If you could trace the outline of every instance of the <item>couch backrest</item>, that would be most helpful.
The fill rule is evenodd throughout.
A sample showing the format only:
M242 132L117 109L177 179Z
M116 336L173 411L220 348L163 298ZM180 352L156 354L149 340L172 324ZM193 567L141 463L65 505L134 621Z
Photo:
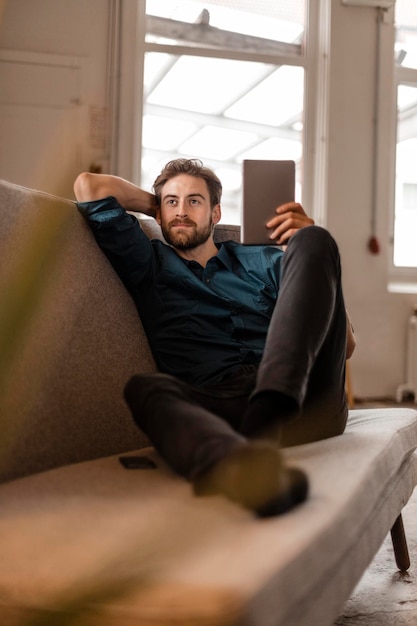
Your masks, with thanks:
M117 453L149 445L146 437L137 430L123 399L123 387L131 375L155 370L155 365L134 304L105 257L98 248L88 228L73 202L0 180L0 415L2 434L0 442L0 480L10 479L64 464ZM239 227L218 227L216 231L218 239L239 238ZM161 236L156 221L147 219L142 224L149 237Z
M240 241L240 226L236 225L220 224L215 225L214 238L216 242L220 242L229 240ZM164 240L160 227L154 219L134 214L139 218L142 227L149 238L156 238Z

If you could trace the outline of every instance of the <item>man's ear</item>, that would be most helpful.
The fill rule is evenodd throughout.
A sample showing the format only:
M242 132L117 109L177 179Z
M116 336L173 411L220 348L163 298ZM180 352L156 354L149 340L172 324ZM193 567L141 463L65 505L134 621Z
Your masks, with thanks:
M156 207L156 209L155 218L158 224L161 225L161 212L160 207Z
M217 224L220 221L221 217L221 206L222 205L218 204L214 206L212 212L212 218L213 224Z

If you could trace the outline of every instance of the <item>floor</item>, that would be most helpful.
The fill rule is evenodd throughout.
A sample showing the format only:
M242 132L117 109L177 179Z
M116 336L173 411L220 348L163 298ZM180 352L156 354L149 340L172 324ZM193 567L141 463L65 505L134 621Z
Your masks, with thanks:
M407 574L401 574L396 567L390 535L388 535L379 551L357 586L339 618L335 622L334 626L417 626L417 621L417 488L403 511L403 520L410 554L411 566ZM395 406L394 402L384 400L374 404L370 402L358 404L358 408L376 406ZM417 405L410 404L414 409Z

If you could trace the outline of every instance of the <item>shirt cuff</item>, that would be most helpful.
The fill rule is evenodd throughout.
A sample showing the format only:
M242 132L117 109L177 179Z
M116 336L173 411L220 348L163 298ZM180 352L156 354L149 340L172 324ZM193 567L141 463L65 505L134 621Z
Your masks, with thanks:
M108 197L96 200L85 202L77 202L78 209L82 215L90 221L97 222L110 221L110 220L119 218L126 213L122 206L118 202L115 197L109 195Z

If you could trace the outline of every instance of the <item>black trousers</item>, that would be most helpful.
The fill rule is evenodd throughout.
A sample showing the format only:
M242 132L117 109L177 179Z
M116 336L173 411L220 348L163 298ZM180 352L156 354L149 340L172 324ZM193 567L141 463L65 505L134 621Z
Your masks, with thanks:
M136 422L173 470L191 480L247 439L239 432L249 399L264 391L274 391L292 398L299 408L297 419L283 424L279 445L290 446L322 439L341 434L345 427L348 414L345 393L346 318L341 283L340 259L335 241L325 229L312 226L300 230L291 238L284 256L279 296L270 322L263 359L259 365L245 365L218 384L208 387L193 387L169 375L158 373L133 377L126 386L125 395Z

